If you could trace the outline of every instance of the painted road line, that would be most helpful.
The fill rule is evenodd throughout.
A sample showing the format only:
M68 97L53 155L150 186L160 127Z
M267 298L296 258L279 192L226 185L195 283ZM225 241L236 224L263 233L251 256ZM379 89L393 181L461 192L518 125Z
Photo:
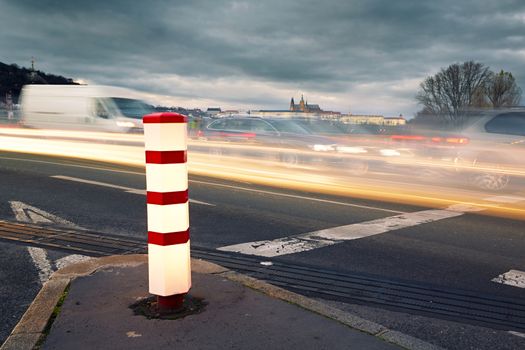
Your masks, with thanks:
M28 252L34 264L37 269L40 282L43 285L47 281L48 281L53 272L54 272L50 261L48 260L46 251L44 249L35 247L27 247Z
M321 230L298 235L271 240L256 241L221 247L217 250L237 252L249 255L255 255L267 257L272 257L302 252L341 243L345 241L358 239L410 227L445 219L461 216L466 212L482 210L477 207L464 205L462 206L455 205L443 210L428 210L409 213L358 223Z
M99 170L109 172L121 173L144 176L145 174L142 172L131 171L114 169L84 165L56 162L38 160L32 159L28 159L9 157L0 157L0 159L19 161L24 162L28 162L46 164L63 166L68 167L80 168L92 170Z
M525 272L517 270L511 270L507 272L506 272L491 280L493 282L499 283L515 287L521 288L525 288Z
M54 175L49 177L64 180L71 181L88 184L105 187L123 190L128 193L136 194L141 195L146 195L146 190L135 189L123 186L117 185L101 182L84 179L73 177L58 175ZM191 199L188 201L191 203L210 206L216 206L213 204L209 203Z
M12 210L15 215L17 221L23 222L36 223L55 223L77 229L80 229L80 227L69 221L44 211L38 208L34 207L22 202L16 201L10 201L10 203Z
M219 187L227 188L244 191L265 194L276 196L298 199L324 203L344 206L360 208L393 213L400 214L404 214L405 212L369 206L336 201L322 199L311 197L275 192L273 191L261 190L243 187L210 182L197 180L189 180L189 182L194 183L202 184Z
M523 338L525 338L525 334L523 333L518 332L514 331L508 331L508 333L513 335L516 336Z
M123 190L124 191L130 193L137 194L146 195L146 191L144 190L135 189L127 187L101 182L78 178L66 176L59 175L55 175L50 177L63 180L71 181L88 184L105 187Z
M73 255L68 255L61 258L55 261L55 265L57 269L58 270L70 265L84 261L88 260L91 258L90 257L83 255L75 254L71 254Z
M347 225L271 240L256 241L220 247L217 250L238 252L244 254L268 257L272 257L303 252L328 246L341 243L345 241L358 239L410 227L454 217L460 216L468 212L478 212L487 209L487 207L478 205L471 203L459 203L450 206L443 210L429 210L403 214L375 220ZM523 197L511 196L494 196L483 199L487 201L513 203L525 200Z
M10 201L10 205L17 221L21 222L36 223L55 223L76 229L82 229L82 228L69 221L22 202L16 201ZM33 247L27 247L28 251L32 260L38 271L39 279L43 285L50 277L54 270L45 250L41 248ZM59 268L64 267L74 262L78 262L88 260L89 257L75 254L74 255L70 255L58 260L55 265Z

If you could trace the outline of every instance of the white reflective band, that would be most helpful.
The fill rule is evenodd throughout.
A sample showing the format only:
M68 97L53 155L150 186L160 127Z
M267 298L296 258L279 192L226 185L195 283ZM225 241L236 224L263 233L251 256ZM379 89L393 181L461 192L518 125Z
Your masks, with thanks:
M161 205L147 204L148 227L148 231L151 231L161 233L168 233L186 231L189 227L189 207L188 202L181 204Z
M186 123L147 123L144 124L145 144L145 149L149 151L166 151L187 150L187 134Z
M156 192L165 192L184 191L188 189L187 164L146 164L146 187L147 191Z
M186 243L166 246L161 246L152 244L148 244L148 259L149 281L149 292L154 295L165 296L187 293L191 287L190 249L190 241Z

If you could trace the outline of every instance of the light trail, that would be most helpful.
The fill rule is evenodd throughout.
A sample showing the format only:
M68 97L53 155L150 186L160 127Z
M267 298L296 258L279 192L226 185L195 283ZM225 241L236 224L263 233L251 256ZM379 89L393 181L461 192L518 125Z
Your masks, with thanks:
M371 175L359 176L352 176L345 172L344 163L328 166L335 155L316 152L300 152L283 148L269 150L259 145L240 145L225 143L213 143L201 141L189 141L188 166L191 174L213 177L267 186L346 197L362 198L395 203L402 203L433 208L441 208L457 204L474 205L485 209L483 214L502 216L524 220L525 210L522 203L510 203L503 201L495 204L483 200L488 194L478 191L447 187L445 182L431 184L419 183L406 176L397 181L375 178ZM0 129L0 148L4 151L83 159L144 168L144 149L141 135L98 133L75 131L20 129ZM275 155L283 152L291 152L298 153L302 156L313 156L323 162L297 165L280 163ZM229 155L216 155L209 149L217 145L233 152ZM419 162L408 163L417 169ZM254 151L257 156L244 157ZM514 172L520 175L525 174L521 169ZM422 161L425 165L430 164L438 165L433 162ZM367 161L378 159L366 156Z

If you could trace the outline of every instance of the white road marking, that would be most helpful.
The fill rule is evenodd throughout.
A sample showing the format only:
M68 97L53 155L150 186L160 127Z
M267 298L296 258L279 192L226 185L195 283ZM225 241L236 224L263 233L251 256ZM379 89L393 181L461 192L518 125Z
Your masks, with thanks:
M128 193L136 194L141 195L146 195L146 190L135 189L128 187L90 180L73 177L58 175L53 175L52 178L89 184L99 186L113 188L122 190ZM216 206L213 204L209 203L192 199L189 199L190 204L191 203L210 206Z
M19 201L11 201L9 202L14 213L17 221L23 222L38 223L56 223L73 228L79 229L80 227L71 222L42 210Z
M81 228L71 222L42 210L19 201L11 201L10 204L13 212L17 221L21 222L38 223L56 223L76 229L80 229ZM51 263L48 258L45 249L34 247L27 247L28 251L38 271L39 279L42 284L46 282L54 271ZM57 261L57 268L65 267L67 264L78 261L89 259L89 257L78 255L73 255L71 256L67 256Z
M67 266L84 261L90 260L92 258L84 255L74 254L72 254L59 259L55 261L55 265L57 269L61 269Z
M236 186L204 181L194 180L189 180L189 182L197 183L219 187L228 188L250 192L266 194L277 196L299 199L332 204L344 206L361 208L400 214L406 213L405 212L363 205L354 204L342 202L328 200L310 197L304 196L294 195L276 192L272 191L260 190L249 188Z
M341 243L345 241L363 238L405 228L449 218L460 216L468 212L478 212L487 209L486 206L480 206L470 203L459 203L450 206L443 210L436 209L403 214L375 220L336 227L278 239L249 242L221 247L217 250L238 252L243 254L270 257L298 253ZM487 201L500 202L504 200L507 203L525 200L523 197L510 196L494 196L483 199Z
M59 175L54 175L49 177L65 180L71 181L88 184L105 187L123 190L124 191L128 193L138 194L142 195L146 195L146 191L144 190L135 189L123 186L116 185L107 183L72 177Z
M12 160L25 162L29 162L56 165L70 167L80 168L92 170L100 170L110 172L122 173L145 176L144 172L138 172L122 170L113 169L105 168L101 167L89 166L74 164L56 162L46 161L31 159L25 159L9 157L0 157L0 159Z
M465 211L459 211L457 206L453 206L446 210L428 210L404 214L358 223L327 229L312 232L273 240L267 240L244 243L221 247L217 250L238 252L244 254L268 257L272 257L302 252L341 243L348 240L352 240L371 236L422 224L463 215ZM472 207L471 212L479 209L475 207ZM462 207L462 210L469 209L468 207Z
M517 270L511 270L507 272L506 272L491 280L493 282L499 283L515 287L521 288L525 288L525 272Z
M27 247L27 249L33 261L33 262L37 269L40 282L43 284L48 280L53 272L53 269L49 260L48 260L46 251L44 249L35 247Z
M508 333L509 333L516 336L523 338L525 338L525 334L523 333L518 332L514 331L508 331Z

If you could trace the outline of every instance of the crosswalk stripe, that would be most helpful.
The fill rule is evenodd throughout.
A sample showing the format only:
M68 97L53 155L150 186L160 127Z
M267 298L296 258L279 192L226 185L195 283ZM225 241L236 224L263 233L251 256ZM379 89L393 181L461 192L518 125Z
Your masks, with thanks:
M462 211L456 210L460 208L452 206L444 210L428 210L409 213L358 223L332 228L271 240L256 241L226 246L218 248L217 250L237 252L244 254L268 257L272 257L302 252L332 245L347 241L371 236L435 221L459 216L469 209L468 207L461 207ZM479 209L472 206L471 211L476 211Z
M507 272L502 274L490 281L498 283L520 288L525 288L525 272L517 270L511 270Z

